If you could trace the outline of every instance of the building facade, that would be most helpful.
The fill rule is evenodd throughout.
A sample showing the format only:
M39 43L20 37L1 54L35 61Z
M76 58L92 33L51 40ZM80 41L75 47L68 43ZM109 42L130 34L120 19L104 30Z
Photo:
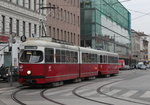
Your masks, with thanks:
M146 36L149 36L145 34L140 32L139 34L141 35L140 42L140 46L141 44L140 48L141 56L140 57L140 61L142 61L147 62L148 60L148 43L149 45L148 37Z
M135 63L133 64L138 64L136 63L140 61L141 54L140 50L142 49L139 47L141 43L141 39L140 41L141 37L138 32L137 32L133 30L131 32L131 45L132 59L136 60L134 61Z
M80 0L47 0L47 3L49 7L53 7L49 9L47 9L47 25L46 23L47 29L47 36L49 36L54 39L59 40L70 43L74 45L80 45Z
M18 57L18 48L20 43L20 38L21 36L32 37L36 35L37 36L41 36L42 34L42 27L40 22L38 21L41 19L45 17L46 11L46 10L39 9L45 5L46 5L46 0L0 0L0 38L4 40L0 40L0 67L2 63L3 64L9 65L7 64L6 63L10 60L6 60L6 59L10 59L10 54L9 50L10 50L7 45L9 44L8 39L11 36L15 37L16 43L11 46L13 46L11 49L13 53L12 55L13 60L12 58L13 65L16 65L17 67ZM8 47L5 47L6 46Z
M128 65L131 58L131 36L130 38L131 32L131 21L130 12L117 0L81 0L81 42L81 46L87 47L91 47L97 49L104 50L117 53L119 54L121 59L125 59L126 64Z
M136 62L147 62L148 60L148 47L149 43L148 39L148 35L147 35L142 32L138 32L134 30L132 30L131 33L131 39L132 45L131 43L132 47L132 58L136 60Z

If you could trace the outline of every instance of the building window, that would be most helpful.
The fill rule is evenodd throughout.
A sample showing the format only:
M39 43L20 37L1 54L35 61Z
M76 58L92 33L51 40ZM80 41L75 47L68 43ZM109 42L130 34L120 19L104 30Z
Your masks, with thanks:
M68 31L68 43L70 38L70 33Z
M29 37L31 37L31 23L29 23Z
M75 26L75 13L73 16L73 23Z
M73 22L73 17L71 12L70 16L70 20L72 24Z
M25 7L25 0L23 0L23 7Z
M38 25L34 24L34 33L36 36L37 32L37 26Z
M31 0L28 0L29 9L31 9Z
M19 35L19 20L16 20L16 33L18 37Z
M49 34L51 38L51 26L49 26Z
M2 33L6 32L5 31L5 17L6 16L2 15Z
M34 11L36 11L36 1L38 0L34 0Z
M55 19L56 12L56 11L57 10L53 9L54 11L54 17ZM53 5L53 6L55 9L55 5Z
M44 0L42 0L42 8L44 5ZM42 14L44 14L44 9L42 9Z
M74 34L74 45L76 41L75 33Z
M64 20L66 21L66 20L67 16L66 18L67 13L66 15L66 10L64 10L64 14L65 14Z
M12 20L13 22L12 18L8 18L10 19L9 27L10 31L9 30L10 34L12 34L12 23L13 25Z
M60 39L59 34L59 29L57 29L57 38Z
M63 34L63 30L61 30L61 39L64 40Z
M80 20L78 15L78 26L80 26Z
M42 28L41 30L41 24L39 27L39 37L41 36L41 32Z
M64 40L67 41L66 32L65 30L64 33Z
M70 15L68 11L68 24L70 21Z
M16 4L18 5L19 4L19 0L16 0Z
M39 13L41 12L41 8L40 10L41 6L41 0L39 0Z
M80 6L80 2L81 1L77 0L78 2L77 1L78 4L78 8Z
M25 21L23 21L23 34L25 37Z
M61 20L63 20L63 9L61 7Z
M55 28L53 28L53 33L54 39L56 37L55 34Z
M73 39L72 35L73 36L71 32L71 44L72 42L73 44L73 40L72 37Z
M58 15L60 15L59 11L60 13L59 8L60 7L57 7L57 19L62 18Z
M80 35L78 33L78 45L80 45Z
M75 7L75 1L77 0L74 0L73 6L74 5Z

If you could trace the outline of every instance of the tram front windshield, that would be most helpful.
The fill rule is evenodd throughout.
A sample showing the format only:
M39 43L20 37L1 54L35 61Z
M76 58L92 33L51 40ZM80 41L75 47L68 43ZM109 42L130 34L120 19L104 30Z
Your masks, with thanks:
M38 63L43 61L43 55L42 51L29 50L26 50L22 51L20 59L21 62L30 63Z

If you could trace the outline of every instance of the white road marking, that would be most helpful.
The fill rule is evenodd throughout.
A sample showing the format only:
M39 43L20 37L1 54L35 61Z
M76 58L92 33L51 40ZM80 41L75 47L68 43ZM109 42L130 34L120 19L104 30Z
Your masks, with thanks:
M83 89L81 90L77 90L77 94L78 93L84 92L90 89Z
M132 90L127 92L124 94L120 96L124 97L129 97L133 95L139 91L136 90Z
M139 97L144 98L150 98L150 91L145 92L142 96Z
M51 92L49 90L49 93L45 93L45 95L54 95L60 93L67 92L73 89L68 89L66 90L57 91Z
M39 93L41 92L37 91L35 92L31 92L24 95L34 95Z
M115 94L121 91L122 90L115 89L111 91L106 93L106 94L111 95Z
M84 94L82 95L84 96L89 96L97 94L97 92L95 91L90 91L92 92L88 92Z
M78 90L77 93L85 92L86 91L90 89L81 89L83 90ZM64 96L69 96L74 95L72 94L74 93L70 92L63 95Z

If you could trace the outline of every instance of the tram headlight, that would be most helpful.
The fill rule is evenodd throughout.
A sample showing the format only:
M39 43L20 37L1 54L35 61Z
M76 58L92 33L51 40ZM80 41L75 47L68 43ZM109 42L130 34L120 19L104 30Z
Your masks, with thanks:
M32 72L29 70L27 72L28 75L31 75Z

